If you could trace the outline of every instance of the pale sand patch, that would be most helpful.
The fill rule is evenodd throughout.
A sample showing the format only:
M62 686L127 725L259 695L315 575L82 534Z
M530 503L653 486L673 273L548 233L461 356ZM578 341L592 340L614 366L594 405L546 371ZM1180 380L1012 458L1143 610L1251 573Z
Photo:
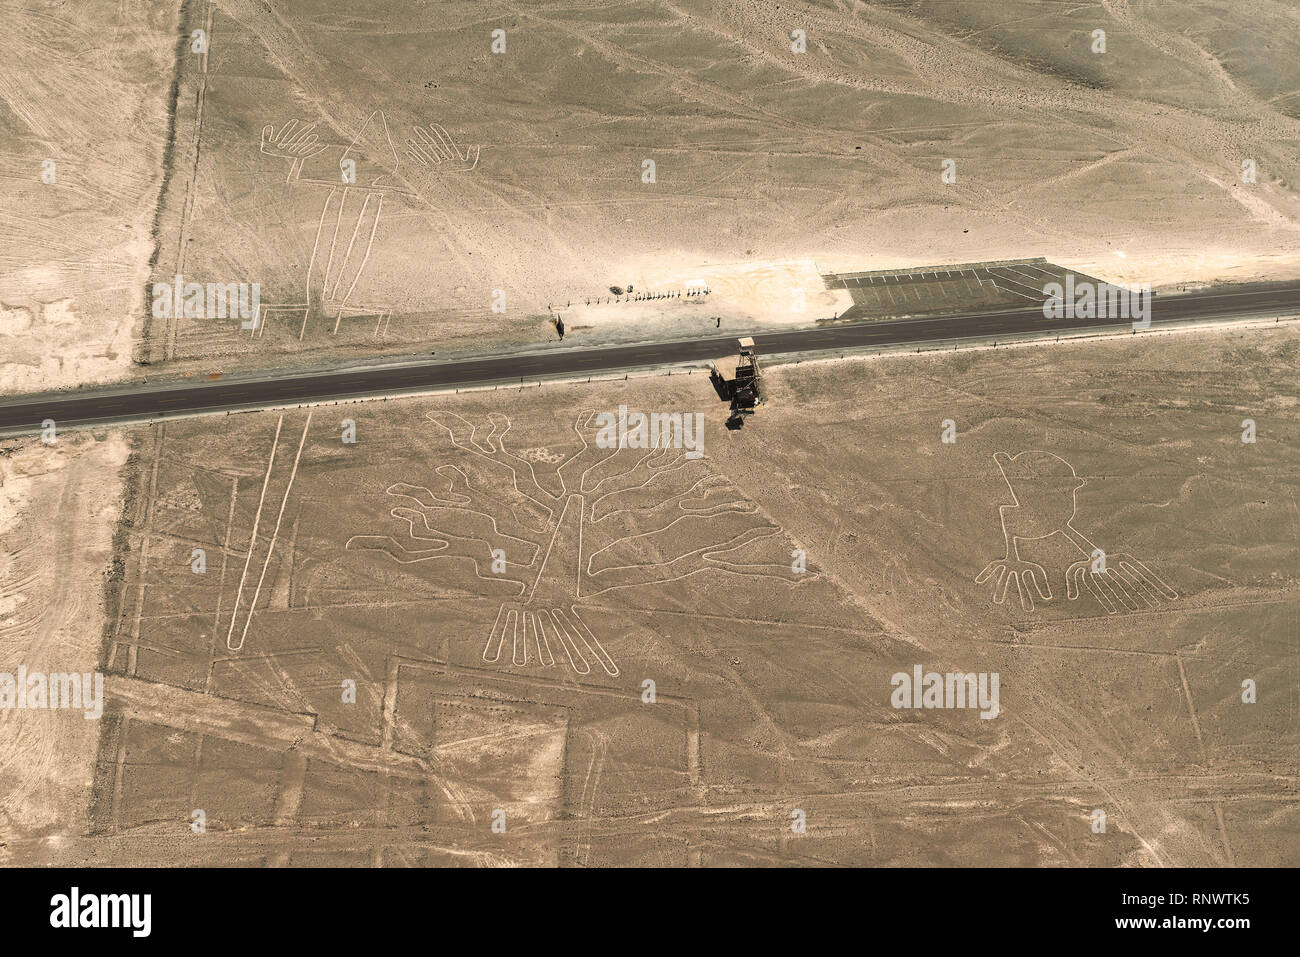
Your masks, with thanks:
M1210 247L1202 251L1186 251L1154 255L1120 250L1107 259L1096 259L1088 261L1063 261L1059 263L1112 282L1127 284L1150 283L1156 291L1176 291L1183 287L1192 288L1220 283L1293 280L1300 272L1300 251L1287 251L1244 258L1238 252Z
M811 259L722 263L694 262L684 257L664 256L622 265L611 273L638 293L661 297L642 300L614 297L609 289L596 290L589 303L586 297L552 305L563 316L568 327L589 326L599 329L617 323L630 324L638 329L657 332L687 322L706 321L717 314L729 322L741 320L754 325L780 325L834 318L852 306L852 298L846 290L827 290L817 263ZM686 295L691 289L708 291L703 295Z
M122 378L130 371L134 317L125 312L115 317L93 316L84 319L76 299L39 300L31 299L20 305L0 306L0 349L5 357L0 362L0 386L9 392L40 391L80 384L102 383Z

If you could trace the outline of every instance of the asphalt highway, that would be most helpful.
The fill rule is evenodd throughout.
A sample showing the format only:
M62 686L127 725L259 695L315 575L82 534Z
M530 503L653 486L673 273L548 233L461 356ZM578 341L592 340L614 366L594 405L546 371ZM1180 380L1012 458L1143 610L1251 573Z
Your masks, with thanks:
M59 427L150 420L178 414L214 413L288 404L398 394L429 389L501 383L548 376L575 376L702 361L735 353L738 336L753 335L759 356L933 344L947 340L985 340L1016 336L1115 331L1132 328L1128 321L1064 319L1048 320L1037 306L1017 310L906 320L853 323L773 333L737 331L716 338L680 340L608 348L558 349L534 354L453 361L437 360L323 372L297 372L197 383L185 379L158 383L131 383L94 389L0 398L0 434L37 433L44 419L53 419ZM1152 328L1206 320L1300 315L1299 281L1265 287L1160 296L1152 300Z

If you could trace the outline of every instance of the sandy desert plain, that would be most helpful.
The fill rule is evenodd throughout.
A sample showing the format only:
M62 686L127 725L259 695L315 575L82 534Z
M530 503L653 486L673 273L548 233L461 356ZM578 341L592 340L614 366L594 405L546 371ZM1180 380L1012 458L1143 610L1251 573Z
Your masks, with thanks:
M108 705L101 723L68 717L69 736L102 723L94 764L65 750L50 771L85 767L77 786L8 803L10 861L167 864L718 864L1277 865L1300 850L1295 566L1297 562L1295 333L1284 329L787 365L769 371L771 399L739 433L701 375L419 397L234 416L218 431L205 418L78 436L65 443L60 494L27 503L28 514L61 517L24 523L9 573L20 614L45 615L81 595L73 613L93 621L105 543L76 541L106 503L90 477L130 453L101 651ZM587 413L620 405L704 412L704 456L595 447ZM990 721L975 711L892 708L892 674L924 669L1000 674L1000 710ZM1006 557L1000 506L1018 503L1061 531L1014 556L1046 570L1051 601L996 597L983 568ZM1111 611L1085 587L1069 598L1067 527L1151 576ZM1257 443L1240 441L1242 418L1257 421ZM941 442L942 419L958 424L956 444ZM57 604L42 596L53 582L68 582ZM1257 684L1257 703L1242 703L1243 680ZM792 571L793 550L806 550L807 572ZM192 833L192 811L204 811L207 833ZM1093 811L1106 811L1106 833L1092 833ZM205 550L206 573L193 571L194 548ZM507 568L494 575L491 550L500 548ZM25 444L3 462L27 461Z
M104 716L0 710L0 864L455 864L1284 865L1300 857L1296 330L1284 326L765 367L770 399L739 433L700 373L231 415L0 442L0 670L105 671ZM346 9L309 0L198 0L137 4L0 0L0 393L10 394L123 380L337 364L383 354L471 355L558 348L550 318L564 305L570 347L671 337L816 324L848 304L820 278L834 272L1040 256L1109 280L1176 288L1300 275L1300 14L1290 2L956 0L369 3ZM704 413L705 457L594 449L589 414L619 407ZM261 325L152 315L150 288L179 274L196 281L260 283ZM1000 674L1000 713L892 708L891 676L914 668ZM587 303L613 285L672 290L695 278L714 289L707 303ZM1090 545L1102 546L1129 584L1128 601L1078 568ZM1006 545L1022 521L1043 535L1022 553ZM355 182L335 181L343 159L355 160Z

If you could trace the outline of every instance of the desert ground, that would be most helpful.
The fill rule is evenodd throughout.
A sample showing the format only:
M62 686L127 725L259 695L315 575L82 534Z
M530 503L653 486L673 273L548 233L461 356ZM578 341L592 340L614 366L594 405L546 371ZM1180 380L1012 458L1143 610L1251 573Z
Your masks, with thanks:
M701 375L682 375L374 401L181 422L78 438L65 468L122 463L128 494L102 647L107 699L97 756L80 766L84 806L58 826L11 828L9 854L48 863L461 864L1278 865L1300 851L1296 615L1295 331L1275 330L780 365L768 370L769 398L742 431L724 429L726 410ZM592 413L620 406L703 413L704 457L593 445ZM891 676L915 667L1000 674L1001 710L989 721L973 710L900 710L891 704ZM1081 555L1072 535L1105 549L1113 565L1143 571L1104 593L1070 575ZM1051 598L994 585L987 565L1036 562ZM1011 553L1003 536L1017 505L1060 527ZM49 566L26 552L16 561L33 583ZM1256 421L1257 442L1242 443L1242 419ZM1256 703L1242 702L1245 679L1259 688ZM956 442L942 442L944 419L956 423Z
M0 111L10 215L0 249L0 386L33 390L170 371L197 374L290 362L324 363L379 352L475 353L534 347L554 338L549 320L565 308L572 343L703 334L716 319L753 324L816 322L840 308L816 280L818 273L1042 256L1112 281L1177 284L1291 276L1300 264L1297 64L1294 41L1300 17L1292 4L1116 0L1076 5L1007 0L763 4L733 0L558 4L386 2L347 14L308 0L197 0L143 8L100 2L55 7L5 0ZM152 316L149 289L179 275L196 282L259 283L264 311L255 333L231 319ZM707 304L585 304L615 287L665 291L699 278L714 288ZM41 180L46 160L56 163L56 182Z
M104 671L104 716L0 709L0 864L346 865L1281 865L1300 853L1296 601L1297 332L1287 326L766 366L767 401L739 432L701 372L287 409L0 441L0 670ZM1102 279L1168 290L1300 275L1300 15L1292 2L915 0L378 3L346 9L305 0L180 0L164 4L0 0L0 396L108 382L329 366L377 356L510 354L559 346L553 319L565 318L564 348L814 325L829 318L888 319L899 304L835 286L829 276L1034 257ZM594 416L620 407L704 415L704 457L598 446ZM894 708L891 680L916 668L1000 675L999 713ZM156 313L156 285L183 280L259 287L258 321ZM1001 294L963 278L963 294Z

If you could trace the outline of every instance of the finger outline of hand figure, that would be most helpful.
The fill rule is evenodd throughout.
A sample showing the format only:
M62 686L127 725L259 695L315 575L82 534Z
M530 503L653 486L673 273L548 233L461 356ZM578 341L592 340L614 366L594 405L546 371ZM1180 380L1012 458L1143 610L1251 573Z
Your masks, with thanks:
M315 132L316 123L302 125L297 119L291 119L282 124L277 134L273 124L266 124L261 130L260 152L266 154L290 159L290 167L286 183L291 183L299 177L304 164L328 148L329 144L322 142Z
M456 145L455 138L440 124L430 123L426 126L418 126L413 129L413 135L406 140L408 157L422 170L455 173L469 172L476 168L482 149L477 145L462 148Z

